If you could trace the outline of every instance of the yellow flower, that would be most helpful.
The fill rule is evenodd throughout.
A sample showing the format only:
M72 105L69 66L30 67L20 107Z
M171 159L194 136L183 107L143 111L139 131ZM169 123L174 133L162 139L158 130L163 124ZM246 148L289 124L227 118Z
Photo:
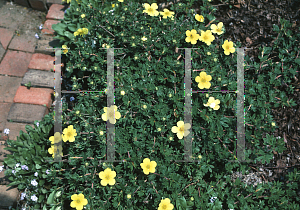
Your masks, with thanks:
M209 94L206 94L207 99L209 96Z
M52 156L54 159L54 152L57 153L57 146L53 145L50 146L52 147L48 149L48 153L53 155ZM63 155L62 150L60 154L62 157Z
M125 91L122 90L121 93L121 95L125 95Z
M144 174L148 175L149 173L153 173L155 172L155 168L157 165L158 164L154 161L151 161L151 163L149 158L145 158L143 161L144 162L140 164L140 165L143 170Z
M114 185L116 181L115 180L114 178L116 177L116 172L111 170L110 168L106 168L105 170L100 172L99 174L99 178L103 180L101 180L101 185L103 186L107 186L107 184L112 185Z
M146 109L148 107L145 105L143 105L143 108Z
M84 18L85 16L85 14L83 14L82 13L81 18Z
M173 137L168 138L170 139L171 142L173 139Z
M158 16L159 14L159 12L155 9L158 9L158 7L156 3L152 3L151 6L147 3L144 4L145 10L143 10L143 13L146 13L151 16Z
M272 121L272 126L276 126L277 125L273 122Z
M217 104L220 104L220 100L219 99L215 100L214 97L210 97L206 105L205 103L204 106L207 106L205 107L210 106L208 107L215 109L213 110L217 110L221 107Z
M61 136L59 132L56 132L53 137L52 135L49 139L51 142L51 144L59 143L61 140L62 138L62 134Z
M146 41L147 39L144 35L142 39L141 37L142 41Z
M186 32L186 36L187 36L185 40L187 42L191 42L191 44L196 44L198 39L199 39L200 36L199 35L195 29L190 30L192 31L187 30Z
M225 40L224 45L223 43L222 47L224 50L224 54L226 55L230 55L228 54L233 53L235 52L235 48L233 46L233 42L231 41L228 42L228 40Z
M63 51L65 55L68 51L69 50L65 48L68 48L67 45L62 45L62 47L64 50Z
M130 193L129 195L128 193L127 198L130 199L131 197Z
M169 97L172 97L172 94L169 94Z
M112 4L113 9L115 6L115 4Z
M82 28L84 34L88 34L88 29L86 28Z
M211 87L211 83L209 81L213 80L212 79L212 77L211 76L206 74L206 72L201 72L199 77L198 75L195 79L196 82L198 82L198 87L201 89L205 89L203 88L209 89Z
M117 0L120 2L124 2L124 0Z
M83 194L82 193L80 194L73 194L71 197L72 201L73 200L70 205L72 208L76 208L76 210L81 210L84 208L82 207L88 204L88 203L87 199L85 199Z
M199 38L200 41L204 42L209 46L211 43L215 38L212 34L210 30L206 30L208 31L203 32L205 31L201 31L201 36Z
M191 198L190 198L192 202L194 199L192 196Z
M220 22L218 24L218 26L217 26L214 24L211 25L211 28L213 33L218 33L216 34L221 35L223 33L222 26L223 28L223 24L224 23Z
M80 29L82 28L78 29L75 33L74 31L74 36L78 36L79 35L84 36L82 35L88 34L88 30L89 29L85 28Z
M160 12L160 13L163 17L165 20L167 17L171 17L169 18L173 17L174 13L174 12L167 10L169 9L164 9L164 12Z
M161 128L156 129L159 131L161 131Z
M81 111L76 111L77 116L80 112Z
M191 133L187 130L191 128L191 124L187 123L185 125L183 121L178 121L177 124L178 127L174 126L172 127L172 131L173 133L177 133L177 137L180 139L184 138L183 137L183 136L185 137L189 135L187 134Z
M99 132L101 136L102 135L105 133L102 131Z
M202 159L202 156L200 155L197 157L200 159Z
M211 53L209 52L207 52L207 55L211 55Z
M63 136L62 137L64 142L67 142L69 139L69 142L74 142L75 140L75 136L77 136L76 130L74 128L73 130L73 125L69 125L71 126L68 126L68 128L65 128L63 132Z
M162 199L159 205L158 210L173 210L174 206L173 203L172 205L169 198L164 198L166 199Z
M195 17L196 20L200 22L204 22L204 17L202 15L196 14Z
M116 123L116 119L120 119L121 117L120 111L119 113L117 110L117 106L115 105L110 106L112 107L104 107L103 109L105 113L103 114L102 115L102 119L105 121L110 120L108 121L112 124L115 124Z

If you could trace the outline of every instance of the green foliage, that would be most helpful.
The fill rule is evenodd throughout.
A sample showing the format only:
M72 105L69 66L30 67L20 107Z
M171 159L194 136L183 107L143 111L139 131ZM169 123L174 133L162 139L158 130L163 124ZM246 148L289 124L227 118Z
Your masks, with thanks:
M185 103L184 81L185 73L185 53L183 49L176 52L176 48L197 48L191 50L192 64L192 91L199 90L196 78L203 69L212 77L210 90L217 91L226 90L235 91L237 87L237 75L236 71L237 53L225 55L222 47L224 40L221 35L213 34L217 38L209 45L198 40L195 45L185 41L187 30L211 30L205 26L215 19L213 12L209 14L204 11L213 11L213 7L205 0L201 9L204 20L203 24L196 20L194 11L189 9L194 1L184 1L172 5L169 10L175 12L174 20L151 16L143 12L144 8L140 2L105 2L83 0L80 4L73 0L62 22L53 26L62 45L67 45L69 49L66 55L67 61L65 76L73 91L84 90L104 91L76 94L71 94L77 100L68 112L68 102L63 103L63 130L72 124L77 134L74 142L63 142L63 162L48 162L54 158L47 152L51 145L49 137L53 136L53 113L48 114L34 130L26 126L27 134L21 131L17 141L7 141L10 148L5 149L15 152L5 159L6 174L20 190L28 189L32 195L36 189L39 200L35 202L26 197L29 206L38 206L43 209L70 208L71 195L82 193L88 201L85 209L157 209L163 199L169 198L175 209L276 209L299 208L299 199L295 192L299 187L299 174L295 171L289 174L289 185L278 182L260 184L256 187L247 186L238 179L233 183L230 179L231 170L240 170L245 173L249 168L246 163L228 162L235 159L236 119L225 116L236 116L236 94L215 92L205 94L200 92L192 94L192 159L197 161L188 163L175 161L184 159L184 139L180 139L171 129L180 121L184 121ZM299 59L290 59L298 51L292 46L299 46L299 38L292 36L286 28L291 24L281 19L282 28L274 26L279 35L274 48L266 47L261 48L260 63L251 62L249 57L245 56L245 120L247 124L254 125L255 131L249 126L245 126L245 140L252 143L254 150L246 150L246 159L251 159L255 161L268 162L272 159L272 151L283 152L285 149L283 139L275 140L274 136L268 134L264 139L258 138L265 132L273 132L271 108L285 105L296 106L295 102L289 101L285 94L274 88L280 86L283 82L289 84L300 63ZM123 162L103 163L107 151L106 135L99 135L102 131L106 134L106 122L102 120L107 101L107 49L100 48L123 48L114 50L114 103L118 108L122 118L116 120L115 129L115 159ZM114 185L102 186L99 173L109 168L116 173ZM146 157L157 163L154 173L144 174L140 165ZM220 100L220 107L217 111L203 105L208 102L208 96ZM274 50L278 51L282 63L275 63L267 58ZM74 33L83 28L88 28L88 34L74 36ZM28 172L14 167L18 163L29 166ZM35 178L40 185L34 187L30 182ZM258 76L256 69L268 70ZM56 194L60 188L64 189L61 195ZM240 43L235 43L234 48L242 47ZM281 80L273 79L282 74ZM142 41L141 37L146 37L147 41ZM289 85L289 90L293 92L293 87ZM38 171L38 179L33 175ZM281 98L279 104L275 97ZM46 174L47 168L52 173ZM112 4L119 5L112 8ZM269 85L263 81L270 81Z

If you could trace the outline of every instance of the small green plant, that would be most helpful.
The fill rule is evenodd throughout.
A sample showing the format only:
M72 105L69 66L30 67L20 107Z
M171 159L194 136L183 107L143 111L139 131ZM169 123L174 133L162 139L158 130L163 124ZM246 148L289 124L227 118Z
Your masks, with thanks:
M28 89L30 89L31 85L31 82L24 84L27 88Z

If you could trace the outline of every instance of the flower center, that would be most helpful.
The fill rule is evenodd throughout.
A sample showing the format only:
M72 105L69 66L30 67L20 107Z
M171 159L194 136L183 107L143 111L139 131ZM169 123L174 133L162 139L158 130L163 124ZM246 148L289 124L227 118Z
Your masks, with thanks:
M77 203L81 203L80 199L77 199Z
M110 176L108 175L106 175L106 180L109 180L110 178Z
M205 77L204 79L203 77L201 80L202 83L205 83L206 81Z
M213 103L215 102L211 103L210 107L213 108L215 107L215 103Z
M183 126L179 128L179 131L182 132L184 131L184 127Z
M149 164L145 167L148 169L150 169L150 164Z

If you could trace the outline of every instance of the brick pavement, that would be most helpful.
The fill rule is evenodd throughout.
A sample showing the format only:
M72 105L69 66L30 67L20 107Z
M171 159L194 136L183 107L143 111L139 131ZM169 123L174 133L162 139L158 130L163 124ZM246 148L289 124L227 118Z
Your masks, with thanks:
M52 4L47 14L43 29L40 33L40 39L35 38L35 31L26 30L23 34L14 32L21 29L24 21L28 16L23 7L18 5L5 5L0 8L0 16L6 18L1 18L0 23L0 111L0 166L3 166L3 161L7 155L12 153L4 149L4 144L8 137L3 133L6 128L10 130L8 136L10 140L16 140L19 135L20 131L26 132L25 126L29 125L34 128L34 120L41 121L45 115L49 113L49 109L53 103L51 96L54 92L54 74L52 70L54 66L53 62L55 59L53 50L47 50L44 48L57 46L58 40L54 40L54 35L51 26L59 22L64 16L64 10L67 6ZM7 187L10 182L4 174L5 168L0 174L0 210L8 209L9 206L16 208L17 201L20 197L20 193L17 188ZM29 89L24 85L31 81L31 86ZM23 12L13 12L9 7Z

